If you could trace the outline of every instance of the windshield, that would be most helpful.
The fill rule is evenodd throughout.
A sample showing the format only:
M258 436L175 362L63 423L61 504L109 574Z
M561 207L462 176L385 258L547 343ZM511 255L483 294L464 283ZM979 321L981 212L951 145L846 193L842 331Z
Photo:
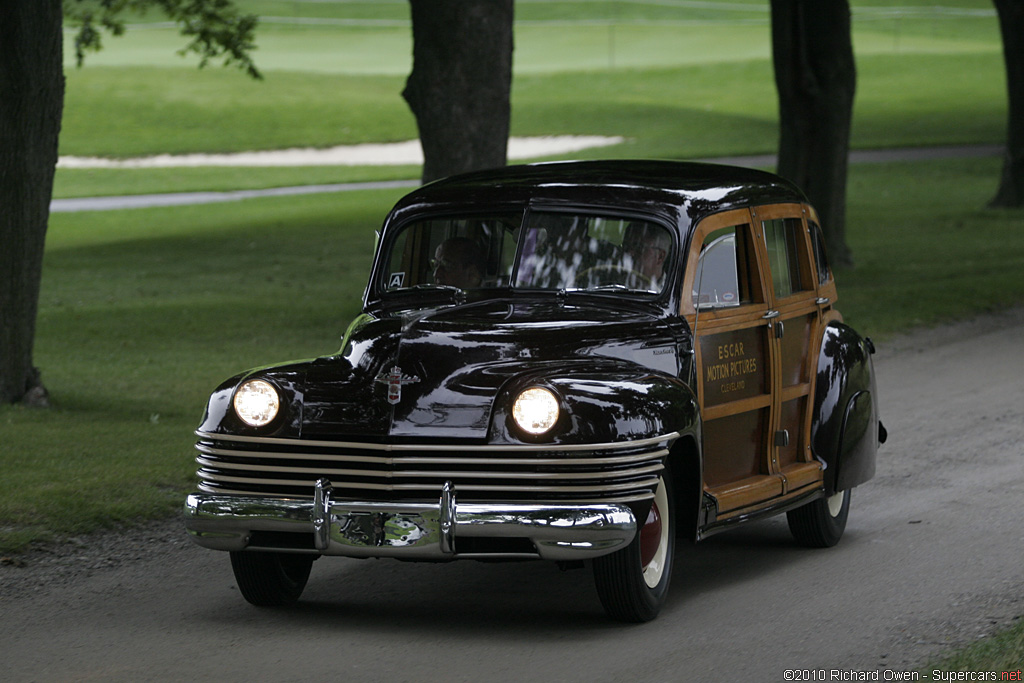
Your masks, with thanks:
M388 292L413 288L446 287L461 289L498 288L567 291L611 291L659 293L664 285L666 264L672 248L672 234L659 224L643 219L571 212L531 211L524 216L519 213L502 213L436 218L412 222L403 227L390 244L381 287Z

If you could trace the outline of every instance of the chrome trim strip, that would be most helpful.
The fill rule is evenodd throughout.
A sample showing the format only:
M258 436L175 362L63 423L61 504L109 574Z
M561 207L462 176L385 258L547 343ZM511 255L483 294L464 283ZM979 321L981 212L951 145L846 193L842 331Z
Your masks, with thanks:
M657 477L623 483L615 483L604 485L554 486L544 485L506 485L508 486L460 483L460 490L465 491L581 493L610 492L653 487L657 485ZM312 486L316 483L311 480L295 480L263 479L244 477L234 477L215 474L200 473L202 480L241 484L249 483L253 484L287 486ZM384 491L435 491L437 487L425 484L388 484L343 482L344 488ZM198 487L205 491L202 483ZM256 495L250 491L247 495Z
M333 448L350 448L388 452L433 451L480 452L510 451L517 452L540 451L566 451L617 450L652 446L679 438L679 432L673 432L660 436L632 441L591 444L537 444L482 445L418 444L380 444L360 442L327 441L227 435L222 435L196 430L195 435L202 439L248 443Z
M624 504L648 501L654 498L654 492L648 491L633 495L611 496L602 496L598 499L592 499L577 501L578 505L583 506L606 504ZM200 492L206 494L255 497L251 490L243 489L233 489L226 487L213 488L201 483L197 486ZM567 503L564 499L547 499L539 498L531 501L533 503L547 505L563 505ZM289 497L293 500L299 501L309 498L309 496L295 495Z
M634 455L593 458L473 458L455 457L451 458L441 457L436 458L422 457L405 457L392 459L393 464L437 464L506 465L569 465L573 466L598 465L618 465L636 463L665 456L670 452L666 447L655 451L645 451Z
M387 465L394 463L395 458L387 456L380 456L339 453L311 453L307 451L285 452L276 452L215 448L198 442L194 447L201 453L214 456L262 458L273 459L299 459L306 460L310 459L327 460L342 459L353 462ZM296 444L302 444L298 440Z
M660 457L668 454L668 449L664 448L654 451L646 451L632 455L597 458L509 458L438 457L406 456L391 457L385 456L369 456L354 454L317 454L305 452L290 453L234 450L210 447L200 443L194 446L201 453L212 456L239 457L269 459L290 459L355 462L361 462L385 465L420 464L523 465L586 465L627 464Z

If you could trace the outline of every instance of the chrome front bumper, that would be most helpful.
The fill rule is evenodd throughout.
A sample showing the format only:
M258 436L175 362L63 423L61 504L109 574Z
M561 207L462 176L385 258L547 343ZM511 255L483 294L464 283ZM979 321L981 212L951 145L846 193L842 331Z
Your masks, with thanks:
M439 560L465 558L531 557L552 560L581 560L607 554L627 545L636 534L637 522L629 507L621 504L563 505L535 504L458 504L452 486L445 484L436 504L369 502L334 499L330 482L322 479L315 484L313 500L243 495L194 493L187 498L185 506L185 526L193 540L203 547L225 551L270 550L354 557L388 557L417 560ZM527 539L534 551L502 550L501 538L510 541ZM486 551L469 539L500 539ZM280 542L284 536L302 539L312 537L308 545ZM466 547L460 553L460 539Z

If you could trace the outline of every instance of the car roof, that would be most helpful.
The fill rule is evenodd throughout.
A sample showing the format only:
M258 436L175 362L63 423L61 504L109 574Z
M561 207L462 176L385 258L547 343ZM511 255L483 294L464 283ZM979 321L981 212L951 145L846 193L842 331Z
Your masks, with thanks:
M556 162L511 166L453 176L425 185L405 196L395 207L396 215L412 210L460 206L484 205L496 208L501 205L544 204L598 205L684 216L694 222L703 216L729 209L775 203L806 202L806 198L796 186L774 174L753 169L709 163L651 160L596 160Z

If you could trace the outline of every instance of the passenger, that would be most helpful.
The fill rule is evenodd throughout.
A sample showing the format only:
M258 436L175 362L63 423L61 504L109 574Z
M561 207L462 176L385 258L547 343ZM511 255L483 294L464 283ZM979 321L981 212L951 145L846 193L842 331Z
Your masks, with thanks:
M432 265L434 282L440 285L446 285L464 289L480 287L486 268L484 259L478 245L471 239L464 237L454 237L444 241L437 247Z
M643 223L631 223L626 229L623 241L623 250L628 257L625 265L642 276L646 280L645 287L653 291L660 290L661 286L661 280L664 275L664 265L671 243L671 239L667 231L654 225Z

